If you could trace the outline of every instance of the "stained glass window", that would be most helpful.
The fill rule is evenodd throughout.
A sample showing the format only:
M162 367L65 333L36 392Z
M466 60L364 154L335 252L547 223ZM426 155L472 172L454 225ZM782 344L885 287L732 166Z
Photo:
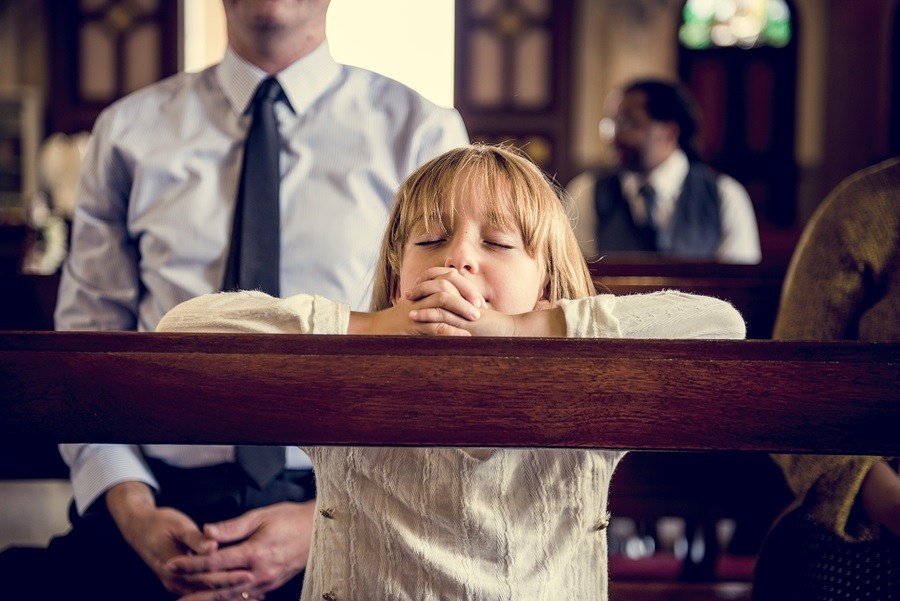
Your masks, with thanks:
M783 47L790 42L792 35L791 12L784 0L687 0L683 12L683 21L679 33L681 44L692 49L701 49L713 47L735 47L748 48L764 46Z

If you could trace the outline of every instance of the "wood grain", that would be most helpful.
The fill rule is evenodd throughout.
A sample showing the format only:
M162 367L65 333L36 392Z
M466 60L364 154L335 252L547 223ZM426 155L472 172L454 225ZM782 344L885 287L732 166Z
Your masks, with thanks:
M376 337L204 334L13 332L0 335L0 438L13 442L241 443L474 446L584 447L672 450L741 450L894 455L900 453L897 344L748 341L658 341Z

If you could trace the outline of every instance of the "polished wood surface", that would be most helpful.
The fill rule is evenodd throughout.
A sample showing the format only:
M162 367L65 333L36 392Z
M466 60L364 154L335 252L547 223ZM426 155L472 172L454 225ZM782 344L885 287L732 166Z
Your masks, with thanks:
M751 339L771 339L787 262L767 263L756 265L721 264L701 262L682 262L661 258L651 261L642 255L635 255L629 261L626 255L619 255L614 262L608 257L589 260L589 269L600 292L611 292L618 295L655 292L661 290L672 289L715 297L729 301L740 311L747 324L747 337Z
M622 254L615 263L610 257L589 260L589 268L599 291L620 294L646 293L667 289L674 289L717 297L730 301L743 315L748 326L748 338L767 339L771 337L785 270L785 263L769 263L758 265L732 265L698 262L667 261L663 258L649 259L643 255L631 257ZM0 272L0 290L10 291L0 297L0 330L53 330L53 318L60 275L27 275L8 270Z
M0 307L0 331L24 330L35 331L50 331L54 330L53 315L56 304L60 275L26 275L13 272L0 272Z
M660 341L312 336L229 334L35 333L0 333L0 439L10 442L248 443L473 446L588 447L678 450L742 450L896 455L900 453L897 361L900 344L745 341Z
M709 584L658 582L623 582L612 580L609 586L609 595L610 601L750 601L752 597L751 583L739 582L726 582Z

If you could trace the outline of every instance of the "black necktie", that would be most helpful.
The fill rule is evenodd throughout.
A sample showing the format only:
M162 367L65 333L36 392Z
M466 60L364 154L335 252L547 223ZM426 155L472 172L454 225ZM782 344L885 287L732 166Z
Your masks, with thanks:
M285 466L285 447L279 446L254 446L240 445L235 447L235 460L255 487L260 490L264 489L282 470Z
M280 219L279 192L281 179L279 166L280 142L274 104L284 94L276 78L269 77L259 85L252 101L252 122L245 144L243 163L234 216L231 245L222 290L260 290L273 296L280 296ZM262 490L285 467L285 448L278 446L236 446L235 459L256 487Z
M657 233L655 224L653 219L656 207L656 193L652 186L645 182L640 187L638 191L639 195L643 200L646 214L646 220L643 226L639 228L641 235L644 240L644 246L648 249L658 250Z
M653 218L655 213L656 205L656 192L650 184L644 183L639 189L639 194L643 199L646 212L646 226L652 229L655 227Z
M243 163L233 223L231 245L222 290L260 290L273 296L279 296L280 244L280 215L279 198L280 180L279 157L280 141L275 113L275 101L284 93L276 79L269 77L260 84L252 102L252 122L245 144Z

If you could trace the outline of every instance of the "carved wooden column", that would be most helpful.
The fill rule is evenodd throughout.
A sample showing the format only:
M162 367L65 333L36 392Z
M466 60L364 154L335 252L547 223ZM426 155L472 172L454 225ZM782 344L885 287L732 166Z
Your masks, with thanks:
M456 85L455 102L474 141L509 142L525 150L539 166L563 183L572 175L569 163L569 108L572 0L458 0L456 6Z
M177 3L169 0L46 0L50 29L50 91L48 97L48 131L70 133L90 129L96 117L105 106L126 94L177 72Z

